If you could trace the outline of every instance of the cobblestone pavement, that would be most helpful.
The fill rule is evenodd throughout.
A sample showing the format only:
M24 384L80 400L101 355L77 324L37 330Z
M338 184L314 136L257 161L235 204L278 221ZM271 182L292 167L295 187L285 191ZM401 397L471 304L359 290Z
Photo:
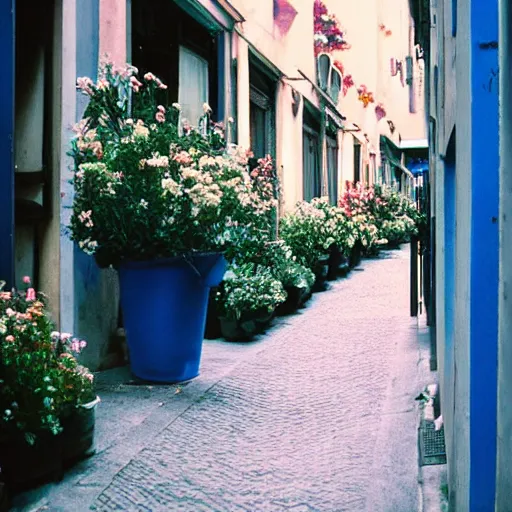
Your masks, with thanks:
M282 511L417 511L416 407L413 399L419 389L415 371L418 357L415 324L409 317L409 250L403 249L363 263L362 270L334 283L331 290L315 296L311 305L268 334L261 349L236 367L163 430L119 472L94 502L93 509L100 511Z

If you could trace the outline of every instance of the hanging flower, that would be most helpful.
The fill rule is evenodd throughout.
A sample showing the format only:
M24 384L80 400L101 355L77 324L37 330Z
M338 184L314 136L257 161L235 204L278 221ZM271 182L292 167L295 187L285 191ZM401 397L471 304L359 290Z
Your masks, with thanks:
M321 0L315 0L314 7L314 41L315 55L325 52L329 53L336 50L348 50L350 47L345 38L345 31L340 27L339 22L335 16L329 13L327 8Z
M333 65L334 65L335 68L339 70L342 75L344 75L345 74L344 67L341 61L337 60L335 60Z
M376 105L375 110L377 121L379 121L387 115L386 111L382 103L380 103Z
M347 96L346 95L349 89L355 85L352 75L347 75L343 77L343 96Z
M361 85L357 90L359 95L358 99L363 103L365 109L366 108L367 108L370 103L374 103L375 99L374 101L373 93L368 91L366 86L365 85Z

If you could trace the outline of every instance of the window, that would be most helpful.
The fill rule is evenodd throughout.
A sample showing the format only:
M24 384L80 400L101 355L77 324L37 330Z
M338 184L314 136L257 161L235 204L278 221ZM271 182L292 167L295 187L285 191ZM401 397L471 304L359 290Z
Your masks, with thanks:
M153 72L168 86L167 90L161 93L169 103L178 102L183 105L183 118L187 118L192 125L196 125L199 118L202 114L203 103L207 102L213 110L213 118L218 120L218 98L217 93L220 89L218 67L219 35L206 28L170 0L132 0L131 18L132 40L132 64L138 68L141 75L149 71Z
M452 36L455 37L457 33L457 0L452 0Z
M251 148L255 158L261 158L270 155L275 159L275 83L271 78L267 76L255 66L250 66L250 128Z
M320 123L313 113L308 108L304 108L304 114L303 137L303 199L309 201L315 197L321 197L321 169L320 146Z
M336 205L338 200L338 148L337 139L330 137L326 137L327 149L327 157L328 185L328 189L329 199L332 205Z
M191 125L198 126L200 118L203 116L203 104L209 102L209 69L208 62L203 58L184 46L180 46L179 53L179 78L178 101L181 106L183 117L189 121Z
M356 184L361 181L361 144L355 140L354 145L354 184Z

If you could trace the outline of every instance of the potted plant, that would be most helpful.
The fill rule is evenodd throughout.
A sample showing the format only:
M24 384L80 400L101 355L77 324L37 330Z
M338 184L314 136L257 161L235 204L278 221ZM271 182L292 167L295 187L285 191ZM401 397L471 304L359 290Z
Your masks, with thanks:
M315 275L314 291L324 290L328 271L329 249L335 241L336 221L327 217L325 211L308 202L299 202L294 212L288 214L281 219L280 228L280 235L287 245L291 248L292 252L297 258L297 262L313 271Z
M327 276L327 280L334 280L338 275L340 267L347 258L355 244L357 239L357 228L351 220L343 208L330 204L326 198L316 198L311 201L311 205L320 210L324 213L326 226L329 230L334 242L329 248L329 256Z
M267 267L256 266L252 264L246 264L238 267L232 267L225 277L216 299L219 310L222 333L225 338L230 341L243 341L251 339L256 334L261 332L266 328L272 317L277 306L286 300L286 293L281 282L274 277L271 270Z
M204 116L198 129L183 125L179 104L166 105L162 94L165 84L148 72L139 81L136 68L116 70L108 63L101 71L97 83L87 78L78 79L79 87L90 99L82 120L77 127L72 152L75 163L75 193L71 223L71 238L87 253L95 256L99 264L113 266L119 270L122 306L132 371L138 377L148 381L177 382L191 379L198 375L210 288L220 284L227 265L223 254L228 250L235 233L247 223L267 218L275 203L272 190L256 186L248 174L248 153L234 146L226 147L222 127L211 122L209 105L204 104Z
M94 411L99 400L94 393L92 373L78 363L76 356L86 345L85 341L74 338L69 334L55 331L54 326L45 310L46 297L29 286L26 291L4 291L0 284L0 463L3 478L12 488L20 487L51 476L59 476L66 465L83 456L92 449L94 432ZM30 279L24 278L28 286Z
M283 263L279 273L279 277L287 294L286 300L277 307L276 313L279 315L287 315L292 313L304 305L305 301L311 296L311 292L315 281L315 275L311 270L299 264L295 261L291 260Z

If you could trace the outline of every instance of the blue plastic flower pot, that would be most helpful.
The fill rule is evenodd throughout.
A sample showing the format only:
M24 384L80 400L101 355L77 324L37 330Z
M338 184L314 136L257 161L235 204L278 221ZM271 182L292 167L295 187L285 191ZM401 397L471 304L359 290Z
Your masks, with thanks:
M136 377L150 381L172 383L190 380L198 375L205 327L209 291L210 287L219 285L227 268L227 262L221 254L208 253L170 259L140 262L128 262L121 264L119 269L121 293L121 302L132 371Z

